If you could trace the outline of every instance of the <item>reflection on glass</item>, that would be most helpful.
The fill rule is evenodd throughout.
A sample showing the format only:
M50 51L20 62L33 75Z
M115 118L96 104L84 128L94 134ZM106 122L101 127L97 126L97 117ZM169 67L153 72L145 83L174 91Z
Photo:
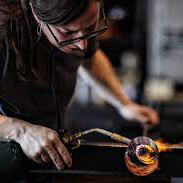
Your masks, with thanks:
M140 176L145 176L150 174L156 170L158 166L158 149L155 143L150 138L146 137L138 137L134 139L133 139L130 144L127 148L125 154L125 162L128 169L134 174Z

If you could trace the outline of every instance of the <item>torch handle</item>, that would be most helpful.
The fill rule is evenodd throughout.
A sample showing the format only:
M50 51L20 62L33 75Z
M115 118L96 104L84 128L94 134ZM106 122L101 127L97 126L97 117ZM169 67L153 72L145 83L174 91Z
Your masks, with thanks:
M112 139L117 140L115 141L121 142L125 144L129 145L131 141L131 139L125 137L115 133L112 133L111 138Z
M129 139L123 136L116 133L112 133L103 129L95 128L94 129L90 129L82 132L79 132L69 136L68 138L68 136L63 138L62 140L63 140L65 144L67 144L71 142L84 136L94 132L100 133L107 136L112 137L110 138L119 142L121 142L125 144L129 145L131 141L131 139Z

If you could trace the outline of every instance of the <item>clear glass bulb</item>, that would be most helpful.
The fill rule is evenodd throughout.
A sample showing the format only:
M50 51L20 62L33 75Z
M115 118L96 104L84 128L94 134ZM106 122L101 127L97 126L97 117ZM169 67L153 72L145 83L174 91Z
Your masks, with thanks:
M154 141L147 137L138 137L133 139L127 148L125 154L125 162L128 169L134 174L140 176L145 176L150 174L155 171L158 167L158 152L159 154L158 148L154 142Z

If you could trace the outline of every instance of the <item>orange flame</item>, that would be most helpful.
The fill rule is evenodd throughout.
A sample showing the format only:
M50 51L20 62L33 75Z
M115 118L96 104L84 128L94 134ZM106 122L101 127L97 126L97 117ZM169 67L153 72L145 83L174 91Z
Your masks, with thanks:
M159 152L163 152L172 151L173 149L177 149L183 146L181 145L183 144L171 144L164 142L162 139L158 139L160 140L155 141L156 146L157 145Z

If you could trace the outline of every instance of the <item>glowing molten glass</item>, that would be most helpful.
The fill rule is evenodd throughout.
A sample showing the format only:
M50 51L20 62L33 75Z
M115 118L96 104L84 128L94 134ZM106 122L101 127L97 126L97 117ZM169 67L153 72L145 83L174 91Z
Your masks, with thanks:
M125 154L125 162L128 169L134 174L140 176L145 176L150 174L156 170L158 166L158 149L155 143L150 138L146 137L138 137L134 139L133 139L127 148Z

